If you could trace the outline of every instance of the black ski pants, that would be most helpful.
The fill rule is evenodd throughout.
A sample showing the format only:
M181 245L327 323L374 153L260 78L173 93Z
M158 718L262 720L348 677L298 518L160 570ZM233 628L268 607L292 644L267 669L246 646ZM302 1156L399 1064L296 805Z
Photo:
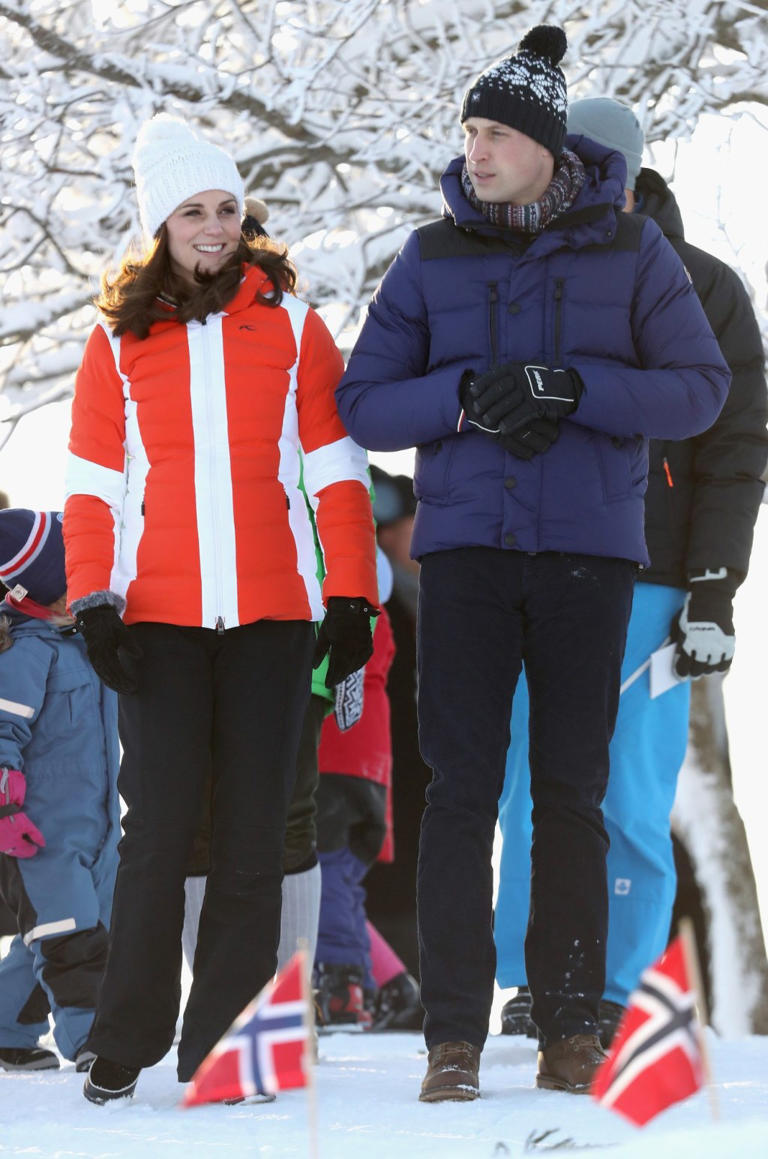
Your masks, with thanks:
M492 849L508 744L512 696L524 660L530 692L530 754L533 827L530 918L526 941L526 971L533 998L533 1015L543 1043L594 1031L604 982L607 921L606 851L608 843L600 807L608 779L608 749L618 705L621 666L632 599L635 565L620 559L557 553L529 554L485 548L466 548L429 554L422 559L418 626L419 728L421 752L433 772L421 829L417 884L420 967L427 1047L462 1039L482 1048L487 1035L496 963L492 907Z
M135 667L140 689L134 694L120 697L120 735L124 751L118 788L126 805L106 971L89 1045L99 1054L127 1066L146 1067L158 1062L172 1045L179 1010L185 875L207 775L213 775L210 866L194 964L194 978L185 1011L178 1053L178 1079L188 1081L205 1056L275 971L280 919L285 819L294 784L298 744L309 693L314 630L309 622L265 620L222 632L154 623L139 623L129 629L143 652Z

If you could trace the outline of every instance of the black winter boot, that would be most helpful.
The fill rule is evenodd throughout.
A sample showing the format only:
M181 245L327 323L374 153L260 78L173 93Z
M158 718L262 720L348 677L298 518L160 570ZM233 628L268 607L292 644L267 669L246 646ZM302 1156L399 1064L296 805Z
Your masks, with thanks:
M536 1039L538 1035L537 1029L531 1018L532 999L530 991L526 986L519 986L516 994L503 1005L501 1012L501 1033L511 1035L524 1035L529 1038Z
M9 1071L28 1071L60 1068L58 1056L52 1051L38 1047L31 1048L13 1047L0 1048L0 1068Z
M75 1070L79 1073L87 1073L97 1056L96 1053L86 1046L82 1046L77 1053L75 1059Z
M370 1025L371 1016L365 1007L362 968L351 964L316 963L314 975L315 989L314 993L316 1022L320 1031L341 1027L355 1027L366 1030Z
M422 1029L424 1012L420 1002L418 985L415 978L404 970L379 988L374 1009L372 1031L398 1030L403 1031L417 1031Z
M609 1050L618 1027L625 1013L625 1007L612 1001L603 999L599 1005L598 1032L601 1044L604 1050Z
M85 1098L94 1103L101 1105L109 1101L133 1097L140 1072L140 1068L124 1066L98 1055L92 1063L83 1090Z

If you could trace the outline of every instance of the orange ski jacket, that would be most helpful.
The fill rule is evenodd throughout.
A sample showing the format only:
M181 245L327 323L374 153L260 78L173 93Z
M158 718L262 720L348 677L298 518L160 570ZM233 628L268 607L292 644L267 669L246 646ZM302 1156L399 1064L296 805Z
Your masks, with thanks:
M226 629L262 618L320 620L328 596L364 597L377 606L375 543L366 455L345 432L336 410L333 393L343 368L342 358L322 320L309 306L286 294L276 309L257 302L256 293L270 288L266 275L258 267L246 267L240 288L225 310L200 322L157 321L143 341L128 333L118 338L101 322L90 335L76 380L69 448L64 526L69 604L75 610L101 601L114 604L127 622L150 621ZM302 463L304 487L313 509L327 569L321 592L310 513L299 485Z

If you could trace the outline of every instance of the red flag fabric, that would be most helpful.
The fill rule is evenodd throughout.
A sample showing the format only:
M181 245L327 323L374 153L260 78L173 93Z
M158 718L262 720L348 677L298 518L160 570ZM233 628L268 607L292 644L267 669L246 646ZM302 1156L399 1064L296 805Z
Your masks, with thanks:
M299 950L283 969L246 1008L196 1071L181 1102L183 1107L243 1098L260 1094L272 1095L280 1090L304 1086L308 1081L308 1057L310 1025L307 988L304 981L305 953Z
M618 1028L607 1059L597 1071L591 1089L594 1099L641 1127L663 1110L695 1093L703 1084L703 1067L695 1010L695 992L687 970L682 938L677 937L658 961L643 973L638 987L630 996L628 1008Z

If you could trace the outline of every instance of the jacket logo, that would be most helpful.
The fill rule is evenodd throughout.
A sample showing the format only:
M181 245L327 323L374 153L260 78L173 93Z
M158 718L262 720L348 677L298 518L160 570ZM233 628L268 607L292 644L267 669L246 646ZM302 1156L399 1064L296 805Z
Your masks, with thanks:
M237 327L241 330L254 331L258 330L258 326L250 324L242 324Z

